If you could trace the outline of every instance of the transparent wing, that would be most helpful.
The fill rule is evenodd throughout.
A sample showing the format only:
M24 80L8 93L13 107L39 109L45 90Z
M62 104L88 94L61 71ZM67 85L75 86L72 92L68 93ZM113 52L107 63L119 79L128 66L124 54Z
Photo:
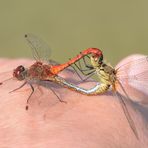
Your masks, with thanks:
M122 108L128 122L130 127L135 135L137 139L139 139L136 127L132 118L130 114L126 105L126 103L124 99L124 97L122 97L122 95L117 92L114 93L115 95L118 99Z
M117 78L120 82L125 90L132 100L134 100L141 103L148 103L148 56L143 56L143 57L136 60L133 60L123 65L118 68L117 69L117 75L116 73Z
M136 57L135 59L133 58L128 62L125 63L125 64L118 66L118 64L116 68L117 74L117 76L121 78L125 78L129 77L127 78L131 77L131 78L136 76L138 78L142 80L142 78L146 79L147 81L148 79L148 77L144 77L143 78L143 74L146 73L148 74L148 56L143 56L137 59Z
M58 62L51 59L49 59L48 62L49 63L52 65L59 65L59 63Z
M51 51L49 47L43 40L36 36L30 33L26 34L25 33L25 38L30 47L31 47L33 56L36 61L44 61L48 62L49 58L51 54Z
M118 66L117 64L116 69L117 74L116 74L118 78L123 79L125 78L134 79L132 78L143 81L148 80L148 56L142 56L138 58L131 58L131 60L128 60L128 62L125 61L124 64Z

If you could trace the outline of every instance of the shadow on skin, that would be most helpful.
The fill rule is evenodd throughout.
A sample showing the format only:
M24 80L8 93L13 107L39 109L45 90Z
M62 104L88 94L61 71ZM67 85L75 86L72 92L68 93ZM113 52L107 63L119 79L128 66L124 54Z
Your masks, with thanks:
M8 93L10 88L15 88L19 86L20 82L18 83L14 80L10 82L8 87L6 82L4 88L1 84L0 89L0 101L1 99L0 108L1 113L0 116L0 147L30 147L28 148L37 147L50 147L54 148L58 147L65 148L96 148L100 147L104 148L108 147L112 148L117 147L126 148L130 147L139 148L139 147L146 148L148 145L147 136L148 138L147 125L147 118L148 110L144 107L135 103L128 103L129 109L136 126L140 139L139 141L136 139L128 124L122 109L117 99L114 98L110 93L106 93L101 95L95 96L85 96L53 84L51 85L53 89L56 89L57 94L64 100L68 103L67 104L59 102L59 101L56 97L49 89L42 86L36 86L35 92L32 97L30 101L29 106L30 107L28 111L25 110L26 101L28 96L30 92L30 87L26 85L21 89L13 93ZM13 69L22 61L20 60L1 60L0 64L6 64L1 67L7 67L8 70ZM74 74L73 75L69 72L62 72L61 76L68 79L72 78L76 78ZM29 65L30 61L24 60L23 61L22 65ZM88 82L81 84L81 86L88 87ZM89 85L93 85L95 83L91 84L89 81Z

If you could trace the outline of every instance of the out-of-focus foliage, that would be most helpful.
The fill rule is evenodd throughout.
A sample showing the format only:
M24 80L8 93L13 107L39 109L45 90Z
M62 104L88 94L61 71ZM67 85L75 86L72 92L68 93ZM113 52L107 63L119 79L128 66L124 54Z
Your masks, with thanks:
M39 0L27 0L23 1L17 0L11 1L0 1L0 57L31 57L31 53L29 48L25 41L24 36L25 33L32 33L38 36L47 42L52 50L52 59L62 62L66 61L74 56L82 50L89 47L96 47L102 49L106 58L109 61L114 64L122 58L130 54L138 53L147 54L148 52L148 16L147 18L148 11L147 7L148 5L148 1L144 0L138 1L140 0L126 0L122 1L118 0L107 1L95 0L76 0L72 1L66 0L47 0L43 1Z

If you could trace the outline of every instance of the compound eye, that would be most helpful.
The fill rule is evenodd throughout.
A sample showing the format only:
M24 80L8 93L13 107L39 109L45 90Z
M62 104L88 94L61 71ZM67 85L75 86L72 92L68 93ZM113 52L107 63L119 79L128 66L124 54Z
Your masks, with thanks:
M25 68L21 65L19 66L15 69L14 69L13 73L13 77L17 78L19 80L23 80L24 78L24 74L23 73L25 70Z
M20 65L22 66L18 66L20 67L18 68L20 72L26 71L25 70L24 66Z
M103 54L101 57L100 55L99 62L102 63L103 59Z

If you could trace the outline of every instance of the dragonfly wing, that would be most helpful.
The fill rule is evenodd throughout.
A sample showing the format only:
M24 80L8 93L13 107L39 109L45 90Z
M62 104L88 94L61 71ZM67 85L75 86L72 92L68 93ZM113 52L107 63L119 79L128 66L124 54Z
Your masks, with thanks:
M130 79L124 79L120 80L119 78L120 83L122 83L122 85L124 88L126 92L130 97L133 100L140 103L144 104L148 104L148 82L145 82L133 79L134 80ZM117 87L119 89L116 89L120 92L122 92L122 90L121 89Z
M137 139L139 139L136 127L132 118L130 114L126 105L126 102L124 101L124 97L122 97L122 95L117 92L115 92L115 95L118 99L122 108L128 122L130 127L135 135Z
M130 68L134 69L135 71L139 70L138 68L140 67L142 71L148 70L147 67L148 69L148 55L132 55L134 56L130 56L124 59L118 64L117 64L116 68L115 68L118 73L118 75L120 75L124 76L128 74L129 72L129 70L127 74L126 70ZM130 73L133 74L135 73Z
M51 51L49 47L43 40L36 36L30 33L29 33L25 35L26 40L30 47L31 47L33 56L34 57L36 61L44 61L48 62L49 58L51 54Z
M131 99L144 104L147 103L148 103L148 57L146 56L140 56L138 59L134 58L134 60L132 60L124 64L118 68L117 69L117 73L116 75L119 82L120 80L120 82L128 95L129 95ZM121 88L119 91L119 89L120 87L116 87L121 94L122 92Z

